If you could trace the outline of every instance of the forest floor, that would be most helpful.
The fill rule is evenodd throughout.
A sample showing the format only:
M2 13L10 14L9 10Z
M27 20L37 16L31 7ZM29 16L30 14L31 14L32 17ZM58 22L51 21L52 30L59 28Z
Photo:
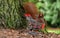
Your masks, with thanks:
M46 34L41 32L38 32L38 34L35 34L33 37L33 34L29 34L26 30L19 30L7 29L0 29L0 38L60 38L60 35L59 34L51 33Z

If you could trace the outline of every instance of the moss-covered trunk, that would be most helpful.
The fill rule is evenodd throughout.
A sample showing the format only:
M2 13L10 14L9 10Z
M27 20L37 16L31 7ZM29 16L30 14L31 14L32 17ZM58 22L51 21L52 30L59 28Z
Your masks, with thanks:
M24 12L20 9L20 3L19 0L0 0L0 26L3 26L6 27L6 28L9 27L9 28L21 28L22 27L22 28L26 26L26 21L25 18L22 16L23 15L22 13ZM22 15L21 14L22 14Z

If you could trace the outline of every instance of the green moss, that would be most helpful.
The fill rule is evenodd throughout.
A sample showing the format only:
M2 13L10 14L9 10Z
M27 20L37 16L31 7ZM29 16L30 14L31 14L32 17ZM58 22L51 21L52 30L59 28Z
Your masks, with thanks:
M47 29L47 32L52 33L60 34L60 30L59 29L55 30L53 30Z

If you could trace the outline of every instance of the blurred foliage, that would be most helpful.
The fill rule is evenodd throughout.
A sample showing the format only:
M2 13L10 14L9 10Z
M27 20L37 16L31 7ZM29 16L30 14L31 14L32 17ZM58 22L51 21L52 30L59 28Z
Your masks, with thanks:
M50 26L56 27L60 27L60 0L27 0L29 1L25 0L25 2L28 1L26 2L31 2L35 3L37 7L39 10L40 11L44 14L44 17L47 22Z
M43 3L40 1L39 3L36 4L38 6L37 4L39 4L40 2L41 6L38 7L40 11L42 11L44 13L44 17L46 21L51 24L50 26L53 26L53 27L59 27L60 24L60 16L58 16L60 10L60 5L59 4L60 4L60 0L42 0L43 1ZM41 4L42 3L42 4Z

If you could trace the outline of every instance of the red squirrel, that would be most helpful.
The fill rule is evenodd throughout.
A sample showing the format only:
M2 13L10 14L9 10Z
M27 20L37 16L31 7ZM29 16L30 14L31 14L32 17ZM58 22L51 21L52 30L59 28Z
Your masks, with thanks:
M30 27L33 29L38 28L38 31L40 29L44 29L45 27L44 18L42 17L44 17L42 13L39 13L37 7L35 6L36 5L30 2L26 2L23 7L24 7L24 8L26 11L26 13L24 14L27 19L28 20L30 25L33 25L33 27Z

